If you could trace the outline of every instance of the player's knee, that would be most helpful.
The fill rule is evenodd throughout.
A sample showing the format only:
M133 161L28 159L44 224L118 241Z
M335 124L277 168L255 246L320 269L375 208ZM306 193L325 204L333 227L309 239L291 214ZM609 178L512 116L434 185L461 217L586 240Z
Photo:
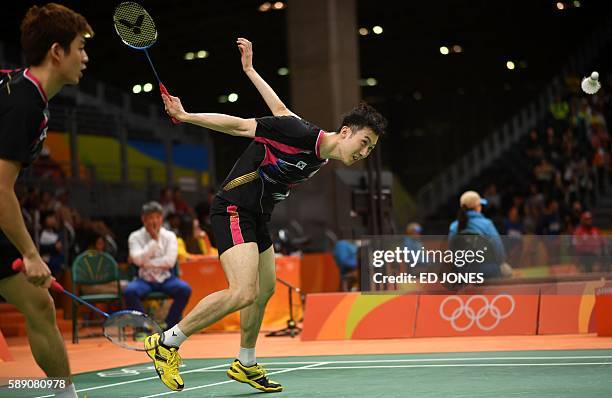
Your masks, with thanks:
M254 302L257 296L256 288L246 288L239 291L235 292L233 296L233 300L234 304L237 309L241 309L250 305Z
M28 304L24 309L24 315L29 323L34 324L50 323L54 324L56 319L56 313L53 299L48 292L44 291L35 296L29 297Z

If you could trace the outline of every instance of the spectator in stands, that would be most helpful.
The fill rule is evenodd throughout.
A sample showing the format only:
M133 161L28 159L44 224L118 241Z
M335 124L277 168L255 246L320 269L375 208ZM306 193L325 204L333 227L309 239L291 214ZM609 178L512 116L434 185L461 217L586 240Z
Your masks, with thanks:
M180 188L176 187L173 191L172 197L176 213L181 216L188 214L193 216L194 212L183 198Z
M163 219L167 219L168 215L177 213L174 204L172 192L170 188L164 187L166 188L161 189L159 202L163 209Z
M165 321L167 325L175 325L182 317L182 312L186 305L191 294L191 287L172 272L177 262L177 239L175 234L162 227L163 215L163 207L157 202L153 201L143 205L141 213L142 228L131 233L128 240L130 262L138 267L138 276L131 281L124 291L126 306L131 309L144 312L141 299L154 290L165 293L174 299Z
M40 251L41 257L49 266L54 277L58 278L61 271L65 263L65 259L62 242L62 237L55 214L51 212L42 213L43 227L39 237Z
M587 211L582 213L580 220L580 226L575 229L573 236L572 241L577 259L582 268L582 271L588 273L592 272L595 264L600 260L605 248L605 241L599 229L592 225L593 220L590 212Z
M494 182L488 186L484 193L484 196L488 202L488 205L490 209L497 211L501 209L501 197L498 191L497 186Z
M175 213L169 213L166 217L164 223L164 227L169 230L175 233L175 235L179 236L180 234L181 222L181 217L179 214Z
M356 242L344 239L340 239L335 242L333 251L333 255L340 272L340 291L354 291L358 286L358 246Z
M182 217L181 224L180 233L177 240L178 246L178 257L179 261L188 261L200 259L205 257L216 256L218 255L217 251L211 244L207 235L200 227L198 219L188 215Z
M567 101L562 98L561 95L556 95L554 100L551 104L549 109L555 125L555 129L558 131L562 131L562 129L566 128L568 124L568 119L570 112L570 107Z
M511 274L511 267L506 263L506 253L499 234L492 221L482 214L482 207L488 203L485 199L482 199L478 193L474 191L465 191L460 198L460 208L458 212L457 220L453 221L449 228L449 240L458 235L480 235L488 237L495 250L497 261L487 264L483 264L482 268L472 272L483 272L486 278L493 278Z
M61 181L66 177L60 165L50 157L50 152L48 147L43 147L40 154L39 158L34 162L33 166L33 175L40 179L47 180L51 180L55 182Z
M410 222L406 227L405 231L405 235L403 241L403 246L411 250L417 251L421 249L422 245L420 239L422 232L422 228L420 224L416 222Z
M512 206L508 211L507 217L504 220L504 231L503 229L504 234L513 237L521 237L523 233L523 225L520 216L519 211L517 206Z

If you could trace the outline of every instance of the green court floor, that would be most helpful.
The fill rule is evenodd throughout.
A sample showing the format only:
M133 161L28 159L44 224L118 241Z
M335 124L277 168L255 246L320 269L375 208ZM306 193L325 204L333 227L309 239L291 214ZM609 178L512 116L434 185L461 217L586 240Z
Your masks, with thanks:
M285 385L285 392L265 395L272 397L297 397L320 398L365 397L506 398L526 397L549 398L571 397L578 398L612 397L612 350L570 350L566 351L529 351L425 354L407 355L313 356L273 358L259 358L266 366L272 379ZM162 397L177 395L162 385L149 363L76 375L75 382L81 398ZM181 372L185 381L185 390L176 397L243 397L263 395L247 385L230 380L224 375L230 359L184 360ZM31 392L0 389L0 397L52 397L43 391Z

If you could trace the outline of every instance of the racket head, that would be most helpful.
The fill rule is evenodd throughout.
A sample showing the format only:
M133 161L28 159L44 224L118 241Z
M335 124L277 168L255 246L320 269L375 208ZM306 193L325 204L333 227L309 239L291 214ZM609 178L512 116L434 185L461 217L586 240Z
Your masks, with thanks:
M115 344L123 348L139 351L146 351L144 344L145 337L157 333L162 333L162 329L152 318L145 314L138 311L130 310L123 310L111 314L105 321L103 325L103 332L106 338Z
M154 21L148 12L139 4L134 2L129 1L120 3L115 9L113 17L115 31L121 39L126 45L135 49L143 50L152 46L157 41L157 30Z

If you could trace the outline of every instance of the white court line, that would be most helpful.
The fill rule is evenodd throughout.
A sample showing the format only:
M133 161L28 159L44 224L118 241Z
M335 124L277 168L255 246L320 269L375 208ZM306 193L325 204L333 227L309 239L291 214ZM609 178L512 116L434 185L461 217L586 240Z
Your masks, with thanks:
M385 363L418 362L427 362L444 361L448 362L459 361L476 361L499 360L513 360L564 359L610 359L612 356L544 356L522 357L513 357L469 357L447 358L421 358L399 359L362 360L341 360L335 361L331 360L325 362L332 363L339 363L343 364L358 363ZM319 363L315 361L301 361L297 362L261 362L262 365L284 365L293 364L297 365Z
M516 360L559 359L607 359L612 358L612 356L533 356L529 357L525 356L523 357L473 357L443 358L426 358L394 359L366 360L325 361L325 363L345 364L360 363L390 363L413 362L428 362L445 361L449 362L458 361L475 361L498 360ZM76 392L82 392L111 387L144 381L158 379L157 376L138 379L104 385L78 390ZM318 364L322 362L308 361L299 361L297 362L262 362L262 365L299 365ZM228 366L226 363L223 364L185 371L180 373L183 374L204 371L211 369ZM46 398L53 397L53 395L36 396L36 398Z
M330 370L351 369L376 369L399 368L421 368L444 367L509 367L532 366L580 366L603 365L612 365L612 362L576 362L574 363L569 362L565 363L513 363L491 364L433 364L411 365L386 365L364 366L335 366L316 368L312 368L300 369L303 370L325 370L332 369Z
M83 392L105 388L112 387L144 381L153 380L158 380L157 374L156 376L126 381L109 384L93 387L82 389L77 390L78 393ZM180 373L183 374L205 371L211 369L228 366L226 362L222 364L216 365L202 368L194 369L182 372ZM35 398L44 398L55 397L52 393L51 395L39 396Z
M293 371L297 370L301 370L313 368L317 366L324 365L328 364L330 362L320 362L304 366L282 370L274 372L269 372L268 375L279 374ZM186 388L181 391L182 392L204 388L209 387L225 384L232 383L236 380L228 380L226 381L218 382L194 387ZM142 398L150 398L179 393L180 392L174 391L167 392L151 395L139 397Z

